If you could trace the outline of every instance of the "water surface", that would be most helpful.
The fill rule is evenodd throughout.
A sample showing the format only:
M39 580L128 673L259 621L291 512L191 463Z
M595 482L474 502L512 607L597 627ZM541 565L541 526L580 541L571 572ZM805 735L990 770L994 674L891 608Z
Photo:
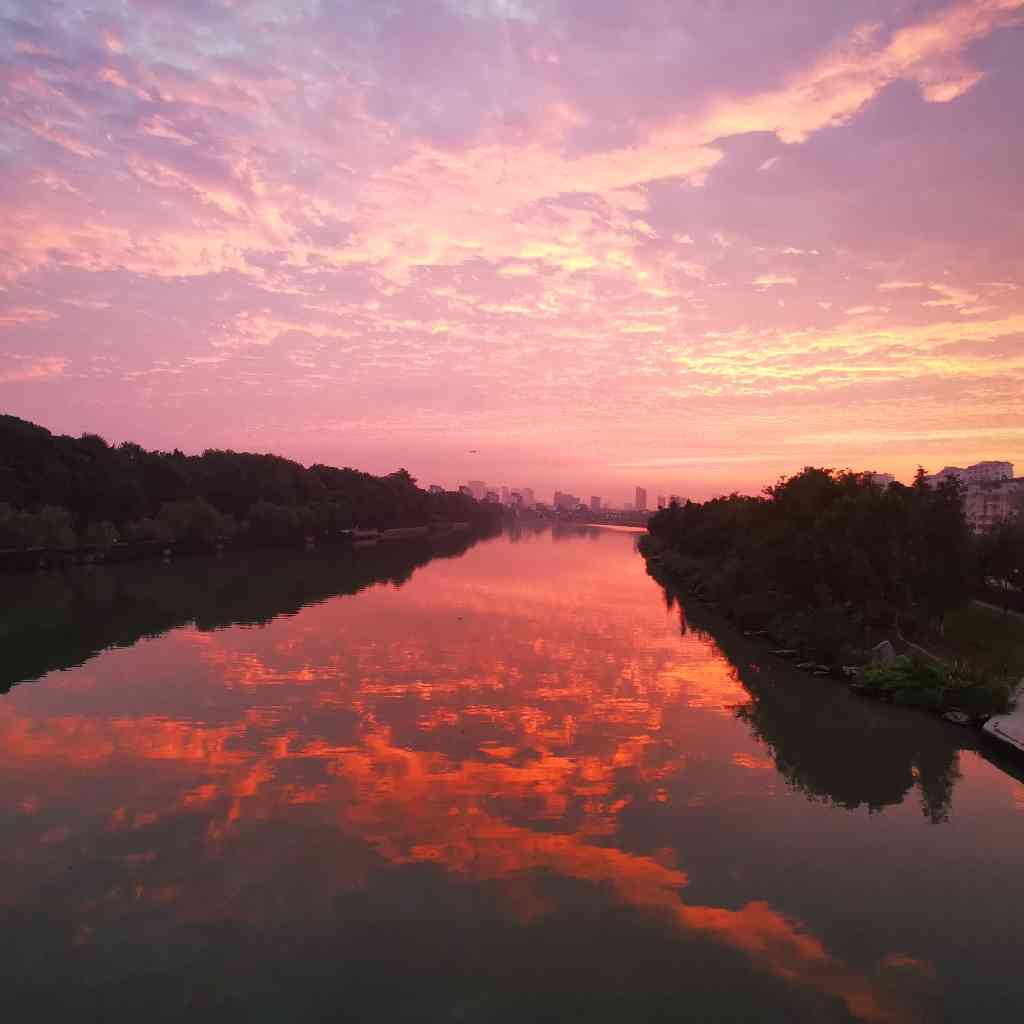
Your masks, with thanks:
M1024 900L1024 786L969 734L925 715L861 701L838 684L798 675L691 607L689 620L646 575L631 534L599 529L535 530L447 548L238 556L4 580L0 714L0 929L4 968L0 1005L32 1018L96 1019L518 1021L522 1020L893 1021L1010 1020L1024 1007L1020 953Z

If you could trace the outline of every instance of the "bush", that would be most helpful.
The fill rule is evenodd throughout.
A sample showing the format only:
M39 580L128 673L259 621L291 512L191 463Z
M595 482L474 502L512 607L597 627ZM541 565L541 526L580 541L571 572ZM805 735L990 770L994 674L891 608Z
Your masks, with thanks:
M766 629L778 613L779 605L779 597L776 593L768 591L759 591L750 593L742 594L733 600L730 610L738 625L744 630L757 630Z
M130 523L125 530L126 539L133 542L154 543L171 543L174 538L171 530L166 524L158 520L150 518L145 518L136 522Z
M104 548L108 548L118 542L118 533L113 524L104 520L90 523L84 535L83 544Z
M17 511L5 504L0 506L0 548L70 548L77 544L70 513L65 508L57 506L44 506L39 512Z
M998 677L963 663L955 663L951 668L902 656L889 663L867 666L858 681L864 691L903 705L940 710L955 708L973 715L988 715L1004 713L1008 709L1013 686L1009 679Z
M165 503L161 508L160 519L175 540L197 542L204 544L210 544L234 531L231 517L221 513L202 498L195 499Z

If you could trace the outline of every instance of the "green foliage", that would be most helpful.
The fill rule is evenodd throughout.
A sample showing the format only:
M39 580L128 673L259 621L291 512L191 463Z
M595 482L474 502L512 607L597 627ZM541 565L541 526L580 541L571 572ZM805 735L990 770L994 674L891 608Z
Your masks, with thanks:
M690 577L698 576L711 597L750 620L762 618L742 595L777 593L777 615L788 621L783 627L817 649L834 649L862 638L864 625L896 623L923 627L940 622L946 610L966 604L971 584L971 543L957 487L943 484L933 489L922 482L908 488L895 483L884 489L874 484L869 475L807 467L803 472L779 482L758 499L733 495L705 502L671 506L653 515L648 526L650 540L643 550L657 555L660 571L673 577L677 558L701 562L701 571L686 570Z
M972 664L989 673L1024 679L1024 619L976 606L972 606L950 612L946 619L943 640L960 661Z
M986 591L986 599L1005 608L1014 608L1019 611L1024 611L1024 507L1014 515L975 539L975 558L978 576L977 589ZM1020 500L1024 506L1024 496Z
M84 544L106 548L113 546L119 539L118 533L113 524L105 520L91 522L85 532L83 539Z
M866 666L863 670L859 681L865 689L882 693L892 693L906 689L943 689L946 684L946 676L936 664L904 656L899 656L889 662Z
M203 498L198 498L166 503L161 509L159 519L175 539L209 545L229 536L234 532L234 523L230 516L221 513Z
M779 607L779 594L769 591L754 591L739 594L731 604L731 612L736 622L743 630L759 630L766 629L778 615Z
M1011 679L996 676L962 662L948 666L915 658L901 656L888 663L866 666L858 680L858 686L864 692L899 704L936 710L955 708L974 715L998 714L1007 710L1013 688Z
M161 543L166 544L172 542L174 538L171 528L165 523L159 520L147 517L127 525L125 529L125 539L131 542L152 543Z
M53 548L69 548L75 546L76 538L70 514L63 508L46 505L37 512L19 511L6 504L0 504L0 547L23 549L42 547Z
M325 536L353 526L390 527L427 524L434 520L466 521L491 526L501 512L460 493L427 494L404 468L382 478L353 469L314 465L308 468L280 456L210 449L197 456L148 450L128 442L113 447L98 435L60 436L12 416L0 415L0 486L9 505L0 510L0 547L74 546L76 534L91 543L112 543L111 529L128 541L212 543L230 534L237 523L250 522L249 542L299 544L307 536Z

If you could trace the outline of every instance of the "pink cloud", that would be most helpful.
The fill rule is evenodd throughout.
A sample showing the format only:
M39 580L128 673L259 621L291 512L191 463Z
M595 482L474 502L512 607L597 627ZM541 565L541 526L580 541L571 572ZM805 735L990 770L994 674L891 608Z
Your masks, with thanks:
M1008 55L1020 37L1024 2L985 0L919 4L910 15L887 4L819 5L812 20L743 7L729 23L682 4L625 12L614 5L552 5L544 18L415 5L393 22L382 8L361 20L339 7L309 18L297 8L261 23L255 6L100 3L82 24L59 23L44 12L6 29L12 43L0 75L0 128L11 155L0 210L3 346L75 362L75 380L3 393L6 404L53 426L125 436L141 421L160 445L245 444L388 469L411 460L449 485L465 477L465 419L506 470L544 484L627 490L648 447L652 487L682 488L665 459L701 460L716 482L757 488L766 459L788 459L792 421L823 431L835 415L872 415L875 400L898 400L932 430L951 415L1021 417L1011 395L1024 383L1012 341L1020 331L1019 167L1024 137L1011 112L1024 75ZM744 430L763 447L749 468L741 461ZM760 41L756 67L740 59L746 33ZM898 472L916 464L910 441L891 457ZM216 51L203 42L205 29L224 42ZM683 410L700 428L679 432Z
M0 370L0 384L8 384L49 379L62 375L67 365L68 360L58 357L48 357L33 361L21 361L21 365L13 369Z

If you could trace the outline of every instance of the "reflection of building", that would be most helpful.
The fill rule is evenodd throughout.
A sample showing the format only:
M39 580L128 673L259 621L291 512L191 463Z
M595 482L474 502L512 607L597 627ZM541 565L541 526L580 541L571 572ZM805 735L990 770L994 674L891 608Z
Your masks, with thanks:
M601 508L601 496L590 496L590 505L591 511L596 512L600 512Z
M635 509L639 511L646 510L647 504L647 493L645 488L637 486L635 490Z

